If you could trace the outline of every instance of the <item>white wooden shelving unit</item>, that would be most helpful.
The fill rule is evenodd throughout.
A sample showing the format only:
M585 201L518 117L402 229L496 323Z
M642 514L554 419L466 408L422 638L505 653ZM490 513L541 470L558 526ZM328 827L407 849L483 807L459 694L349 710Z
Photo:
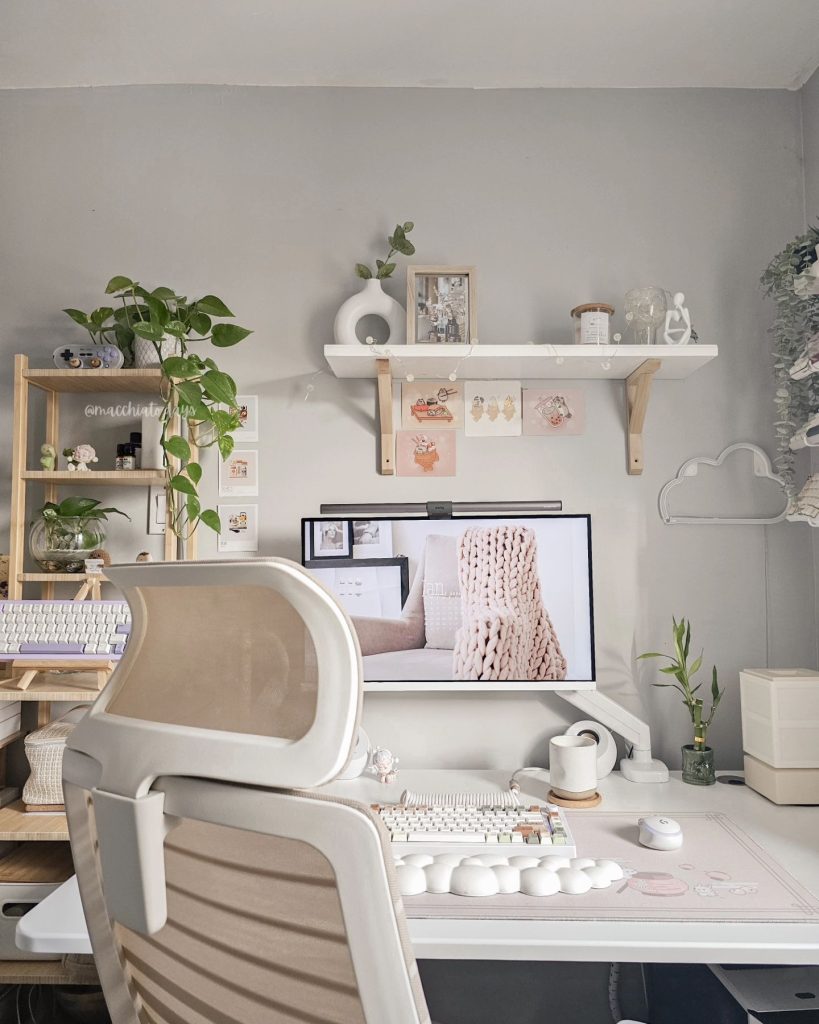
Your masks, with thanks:
M635 476L643 471L642 432L653 380L684 380L718 356L716 345L691 345L683 346L649 345L576 346L572 345L449 345L375 346L331 344L325 346L324 355L333 373L341 379L369 378L378 380L381 449L380 472L384 475L394 475L394 431L392 419L392 382L412 376L417 380L446 378L454 372L461 380L577 380L586 379L624 381L628 419L628 473Z

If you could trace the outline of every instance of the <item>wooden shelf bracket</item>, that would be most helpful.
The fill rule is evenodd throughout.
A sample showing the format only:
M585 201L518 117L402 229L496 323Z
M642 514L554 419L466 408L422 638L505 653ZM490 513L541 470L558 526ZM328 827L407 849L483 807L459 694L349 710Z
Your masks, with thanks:
M381 475L395 475L394 459L395 445L393 418L392 376L390 361L388 358L378 358L377 363L378 397L378 409L380 428L380 467L379 471Z
M662 365L661 359L647 359L625 379L628 420L628 475L641 475L644 469L643 430L653 378Z

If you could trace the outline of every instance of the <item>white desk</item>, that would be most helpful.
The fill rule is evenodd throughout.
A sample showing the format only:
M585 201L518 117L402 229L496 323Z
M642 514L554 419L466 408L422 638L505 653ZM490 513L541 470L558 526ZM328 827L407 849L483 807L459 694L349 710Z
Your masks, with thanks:
M418 958L449 959L706 963L819 964L819 921L783 923L692 922L582 921L482 921L450 919L409 920L410 933ZM676 774L668 784L635 785L614 774L600 784L606 810L634 812L634 817L653 811L667 813L710 810L724 813L765 848L806 888L819 894L819 807L777 807L749 789L718 784L708 789L684 785ZM19 948L40 953L91 953L75 879L71 879L27 915L16 926ZM505 787L512 772L405 770L394 785L383 787L371 777L329 786L326 790L368 803L397 800L404 788L426 791L467 791ZM524 794L544 801L548 789L546 772L542 777L523 777Z

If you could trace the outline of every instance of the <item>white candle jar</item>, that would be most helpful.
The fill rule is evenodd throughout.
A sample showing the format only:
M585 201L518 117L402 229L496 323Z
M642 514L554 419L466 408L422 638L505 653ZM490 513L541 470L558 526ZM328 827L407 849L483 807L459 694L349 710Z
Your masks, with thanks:
M611 305L604 303L588 303L577 306L570 312L574 322L574 343L580 345L608 345L610 341L610 320L615 311Z

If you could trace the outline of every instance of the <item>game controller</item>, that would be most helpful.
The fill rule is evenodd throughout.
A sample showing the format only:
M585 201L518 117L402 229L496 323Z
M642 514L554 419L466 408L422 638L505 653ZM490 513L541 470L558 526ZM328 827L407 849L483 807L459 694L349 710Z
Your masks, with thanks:
M60 346L54 350L53 359L55 366L59 369L117 369L123 367L124 359L122 351L114 345L91 345L82 347Z

